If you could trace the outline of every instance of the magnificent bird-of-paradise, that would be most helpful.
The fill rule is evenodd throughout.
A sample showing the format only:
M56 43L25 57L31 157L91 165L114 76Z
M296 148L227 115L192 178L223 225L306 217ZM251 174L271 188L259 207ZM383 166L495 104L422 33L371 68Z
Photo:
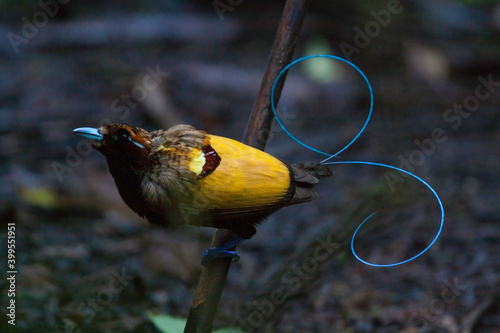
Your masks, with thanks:
M291 165L276 158L267 153L231 139L208 134L189 125L177 125L167 130L148 132L144 129L123 124L110 124L97 128L76 128L73 132L90 139L93 147L106 157L108 166L123 200L132 210L152 223L170 227L189 225L229 229L240 236L225 246L204 252L204 261L226 256L237 258L237 254L227 249L246 239L251 238L256 232L255 226L269 215L283 207L315 200L319 196L312 188L319 178L332 175L327 166L316 164L303 164Z

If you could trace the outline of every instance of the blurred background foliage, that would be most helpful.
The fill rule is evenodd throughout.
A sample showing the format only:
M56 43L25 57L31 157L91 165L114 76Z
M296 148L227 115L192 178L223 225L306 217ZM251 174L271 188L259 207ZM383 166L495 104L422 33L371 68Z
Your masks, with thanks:
M186 122L212 133L241 140L266 64L284 1L71 1L55 6L53 1L4 0L0 2L0 202L1 237L5 237L8 222L17 223L17 332L158 332L147 313L164 313L179 317L187 316L200 271L200 253L208 247L213 230L161 230L136 217L120 199L102 156L89 150L88 142L71 134L73 128L109 122L124 122L152 130ZM480 78L500 82L500 4L496 1L401 1L402 12L392 15L386 26L378 25L374 14L388 9L389 1L312 1L294 58L322 52L349 58L370 78L376 101L372 120L361 138L340 156L345 160L366 160L402 166L427 180L442 197L447 215L442 237L429 253L409 264L389 269L375 269L355 261L349 249L353 229L372 211L380 213L356 235L357 253L371 262L386 263L409 258L425 248L438 230L439 210L429 191L410 179L389 187L384 169L366 166L334 166L334 176L319 185L320 199L310 204L284 209L263 223L254 239L238 248L242 261L232 266L217 318L216 328L246 326L261 332L494 332L500 331L499 178L499 94L497 85L475 111L465 114L456 130L443 118L447 111L476 93ZM278 112L290 131L310 145L333 154L349 142L364 124L370 103L366 84L356 71L341 62L318 59L297 65L289 72ZM294 143L275 123L266 150L289 162L317 161L324 158ZM315 247L329 235L337 245L329 259L310 269L296 284L291 282L313 257ZM447 138L427 154L415 143L431 139L435 128L442 128ZM266 316L260 308L275 290L283 290L288 297ZM160 72L157 87L137 95L150 71ZM441 299L452 282L462 287L451 301ZM24 35L23 25L39 20L33 37ZM51 3L55 14L44 22L42 4ZM8 34L26 38L16 53ZM6 262L5 238L1 239L0 263ZM13 332L12 327L0 320L0 332ZM122 283L119 293L109 290L110 283ZM7 293L0 293L0 304L7 304ZM358 50L346 55L346 44ZM1 279L0 290L7 290L6 279ZM216 3L228 4L223 12ZM257 326L258 312L264 318Z

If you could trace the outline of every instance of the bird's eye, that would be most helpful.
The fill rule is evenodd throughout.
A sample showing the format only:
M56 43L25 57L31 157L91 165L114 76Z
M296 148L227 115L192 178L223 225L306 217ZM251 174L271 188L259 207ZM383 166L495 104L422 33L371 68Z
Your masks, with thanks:
M121 130L112 136L112 137L114 141L126 141L131 140L131 138L130 133L126 130Z
M131 136L131 133L125 129L121 129L111 136L113 141L122 143L129 142L133 143L135 145L140 148L144 149L145 147L141 144L137 142L134 141Z

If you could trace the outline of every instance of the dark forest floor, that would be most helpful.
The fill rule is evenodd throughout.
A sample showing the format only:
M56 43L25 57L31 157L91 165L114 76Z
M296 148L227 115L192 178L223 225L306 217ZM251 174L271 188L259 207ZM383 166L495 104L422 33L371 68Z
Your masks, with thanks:
M146 315L147 310L186 318L201 270L200 253L209 246L212 230L165 230L151 226L132 213L120 199L101 154L88 151L88 143L70 133L74 127L98 126L101 121L125 122L152 130L183 122L216 134L240 140L258 90L282 5L243 3L220 19L212 6L186 3L135 5L110 2L104 9L95 4L71 4L15 55L9 44L1 44L0 81L0 198L1 234L7 234L7 223L16 223L17 275L17 319L15 332L158 332ZM442 235L428 253L407 264L391 268L373 268L356 261L349 248L353 230L373 211L380 212L355 238L359 255L372 262L385 263L407 259L425 248L439 228L439 209L431 193L420 183L408 179L390 187L385 169L367 166L333 166L334 175L319 185L320 200L278 212L259 227L256 237L238 248L242 261L232 265L216 321L217 327L248 326L258 332L457 332L500 333L500 218L498 165L500 156L499 87L479 88L485 80L500 81L499 64L500 48L498 6L468 7L437 1L427 5L409 5L350 59L365 72L373 87L375 105L372 120L359 140L341 155L342 160L362 160L399 165L425 179L440 195L447 213ZM351 140L363 124L370 104L365 82L348 66L336 63L332 80L321 84L307 67L296 66L289 74L279 109L284 114L289 130L316 148L334 153ZM341 42L354 44L356 28L374 20L369 11L385 9L388 2L381 1L368 5L314 5L304 27L295 58L322 51L341 56ZM289 162L318 161L323 158L294 143L275 125L266 150ZM125 100L152 70L160 71L157 89L148 90L145 101ZM36 8L9 5L16 15L5 16L1 29L20 32L20 17L33 15ZM479 90L489 93L472 112L446 113L457 104L464 104ZM314 249L327 241L333 244L326 260L316 259ZM5 278L0 280L2 313L8 301ZM12 327L0 320L0 332L10 332ZM440 129L441 142L431 141L436 129ZM3 238L0 262L6 262ZM99 39L108 30L110 40ZM142 35L133 31L151 31L156 32ZM98 23L109 22L101 31Z

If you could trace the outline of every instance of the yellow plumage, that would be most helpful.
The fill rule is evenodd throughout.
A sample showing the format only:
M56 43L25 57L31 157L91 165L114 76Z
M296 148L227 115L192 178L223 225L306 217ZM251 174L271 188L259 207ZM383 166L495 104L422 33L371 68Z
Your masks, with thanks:
M203 151L200 149L192 149L190 153L190 155L189 170L193 172L197 175L200 175L202 172L204 164L205 166L206 160Z
M149 133L143 129L122 124L110 124L97 129L91 128L78 128L75 132L93 140L93 147L106 156L109 169L114 178L120 194L129 207L152 223L173 227L185 224L223 228L234 231L243 238L251 238L256 232L255 225L280 208L313 200L319 196L311 187L319 181L315 176L324 177L331 174L327 167L319 165L289 165L264 152L231 139L208 134L189 125L182 124L174 126L166 130L158 130Z
M274 204L284 197L289 189L291 181L289 168L283 162L264 152L231 139L207 134L211 146L221 158L221 163L214 172L198 180L194 201L208 209L222 209L229 210L234 209L238 210L266 206Z

